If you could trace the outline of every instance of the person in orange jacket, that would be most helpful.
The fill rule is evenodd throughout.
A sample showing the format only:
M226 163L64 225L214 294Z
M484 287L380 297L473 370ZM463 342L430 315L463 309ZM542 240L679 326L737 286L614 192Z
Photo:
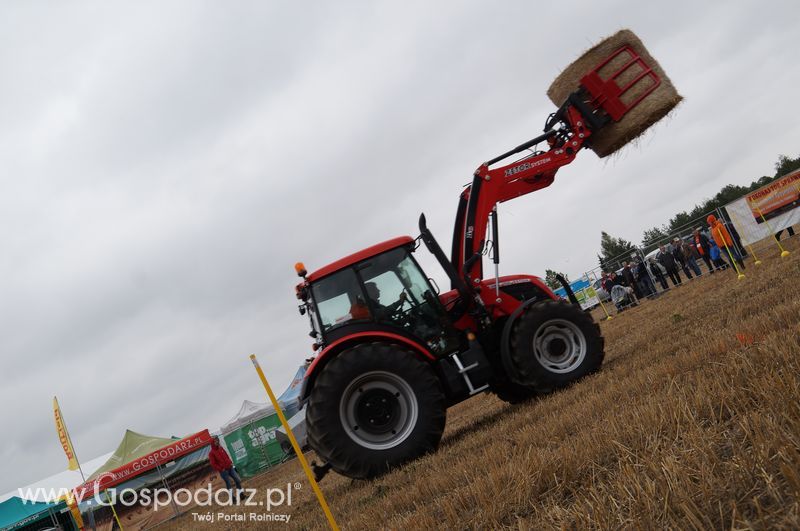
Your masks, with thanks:
M693 236L696 250L698 254L705 262L710 273L713 274L714 268L710 256L710 244L708 239L700 227L694 228Z
M707 220L712 237L723 254L727 254L726 246L734 260L738 263L741 269L745 269L745 265L734 244L733 239L724 224L711 213L707 218Z
M366 303L363 298L359 296L352 304L350 310L349 309L350 318L354 320L369 319L371 318L371 314L369 309Z

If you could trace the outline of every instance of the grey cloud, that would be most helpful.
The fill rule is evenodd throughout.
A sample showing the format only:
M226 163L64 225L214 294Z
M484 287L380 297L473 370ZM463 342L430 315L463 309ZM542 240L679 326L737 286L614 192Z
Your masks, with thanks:
M244 399L265 400L246 355L256 352L275 387L284 386L310 350L306 321L295 311L293 262L302 259L311 270L362 247L403 233L415 235L417 215L424 211L445 248L449 243L458 192L481 162L537 134L552 106L543 93L560 69L598 39L624 26L637 31L687 99L671 118L617 158L601 161L588 152L560 172L553 187L501 207L504 273L539 273L554 267L575 276L594 265L601 229L637 242L643 230L711 195L728 182L742 183L770 172L778 153L795 155L800 130L781 104L798 81L794 40L798 9L793 2L743 3L724 9L682 1L665 8L620 0L610 3L570 2L543 7L523 2L366 5L139 3L134 5L6 3L0 10L0 124L0 231L4 252L0 257L0 344L3 354L0 399L5 406L0 421L10 429L1 448L3 492L61 470L65 462L51 423L50 399L58 394L80 456L85 460L112 450L126 428L158 435L178 435L227 422ZM431 259L421 261L442 287L447 284Z

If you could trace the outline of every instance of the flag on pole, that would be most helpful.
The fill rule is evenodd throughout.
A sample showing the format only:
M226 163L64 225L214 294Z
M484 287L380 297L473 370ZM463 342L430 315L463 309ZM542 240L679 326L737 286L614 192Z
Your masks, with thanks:
M56 397L54 397L53 402L54 414L57 433L62 446L68 460L68 470L79 470L79 465L65 424Z

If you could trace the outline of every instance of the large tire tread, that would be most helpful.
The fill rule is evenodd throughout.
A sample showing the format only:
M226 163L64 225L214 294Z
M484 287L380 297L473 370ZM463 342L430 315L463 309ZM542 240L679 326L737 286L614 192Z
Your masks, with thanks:
M513 325L510 342L511 359L516 370L518 380L528 383L540 393L548 393L568 385L600 369L604 358L604 339L599 327L590 314L581 310L579 306L561 301L548 300L534 304L525 310ZM585 338L587 351L583 362L571 372L563 374L550 372L534 361L531 347L533 335L541 323L555 318L568 320L578 326Z
M436 449L443 433L446 419L446 402L438 379L430 365L418 359L415 354L406 348L395 344L378 342L359 344L342 352L324 366L312 389L307 407L307 426L309 443L319 457L329 463L334 470L350 478L365 479L375 477L386 472L391 468ZM339 412L339 406L341 395L350 382L361 374L375 370L382 370L398 374L410 384L417 398L419 413L417 424L408 438L396 447L385 450L373 450L360 446L344 431Z

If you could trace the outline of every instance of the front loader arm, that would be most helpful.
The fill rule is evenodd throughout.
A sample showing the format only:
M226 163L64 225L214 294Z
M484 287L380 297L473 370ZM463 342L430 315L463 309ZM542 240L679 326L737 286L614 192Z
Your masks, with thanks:
M483 277L481 258L485 241L489 217L496 205L544 188L553 183L557 171L572 161L591 134L591 128L587 126L586 109L581 112L571 97L548 122L544 134L480 166L475 172L472 184L462 192L455 226L452 253L452 261L461 277L471 284L478 284ZM544 140L551 146L548 151L534 154L507 165L491 168L492 165L512 155L530 148ZM589 112L590 120L598 127L603 125L596 122L595 116ZM558 129L553 128L558 122L563 126Z
M488 219L498 204L549 186L553 182L558 169L572 162L589 137L611 122L618 122L661 84L661 79L637 52L627 44L616 50L580 79L580 88L568 96L563 104L546 122L543 134L481 165L475 172L473 182L462 193L456 218L451 259L459 275L471 285L479 284L483 275L481 259L486 236ZM532 148L544 140L550 147L546 152L535 152L529 156L510 164L492 169L491 166L511 156ZM498 264L497 241L495 245L494 260Z

